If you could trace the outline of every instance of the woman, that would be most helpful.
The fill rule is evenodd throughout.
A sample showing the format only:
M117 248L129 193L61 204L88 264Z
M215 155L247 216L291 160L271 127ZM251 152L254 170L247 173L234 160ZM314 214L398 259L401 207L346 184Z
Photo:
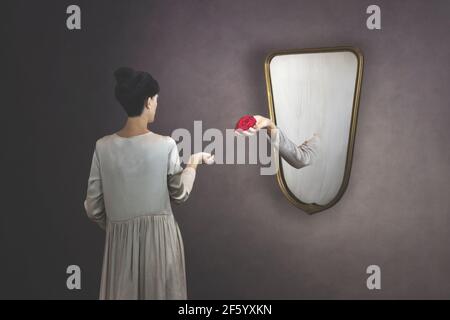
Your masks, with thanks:
M238 135L252 136L262 129L266 129L268 133L275 145L274 146L279 152L280 156L294 168L299 169L312 164L318 156L319 152L319 143L320 137L318 133L314 133L312 137L308 139L298 146L288 138L284 132L269 119L259 115L254 115L256 122L254 126L245 131L239 129L234 132Z
M126 124L120 131L97 140L93 155L86 197L84 204L88 217L95 222L106 231L100 293L100 299L187 299L183 240L177 223L173 215L170 202L182 203L188 199L195 179L197 164L202 162L213 163L213 157L206 153L198 153L191 156L186 168L182 169L176 142L170 137L157 134L147 129L147 124L154 121L159 90L158 82L148 73L135 71L131 68L121 67L114 73L116 80L115 96L125 110L128 116Z

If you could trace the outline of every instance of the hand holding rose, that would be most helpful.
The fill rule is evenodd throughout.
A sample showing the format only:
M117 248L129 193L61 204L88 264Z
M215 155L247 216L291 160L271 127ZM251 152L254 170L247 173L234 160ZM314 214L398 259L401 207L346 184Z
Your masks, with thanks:
M276 129L276 127L272 120L259 115L255 115L253 116L245 116L241 118L236 126L235 131L235 135L240 135L251 136L255 134L261 129L267 129L270 135L272 130ZM246 117L252 117L250 119Z

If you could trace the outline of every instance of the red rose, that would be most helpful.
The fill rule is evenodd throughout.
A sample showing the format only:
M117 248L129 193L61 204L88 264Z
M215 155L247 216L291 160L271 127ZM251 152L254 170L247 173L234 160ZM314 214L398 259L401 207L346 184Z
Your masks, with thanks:
M256 124L256 119L251 115L245 115L239 119L235 127L235 130L240 129L244 131L245 131L252 127Z

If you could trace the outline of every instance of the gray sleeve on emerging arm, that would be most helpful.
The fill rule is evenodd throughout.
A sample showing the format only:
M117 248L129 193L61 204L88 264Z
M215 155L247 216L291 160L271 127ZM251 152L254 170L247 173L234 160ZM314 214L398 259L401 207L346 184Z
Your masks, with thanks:
M280 128L276 127L276 128L273 132L275 140L278 145L280 156L293 167L298 169L312 164L316 158L318 154L318 140L317 135L299 145L298 146L288 138L284 132Z
M95 149L93 156L91 166L90 175L88 180L88 184L86 198L84 202L84 207L86 211L87 215L92 221L97 223L102 229L106 229L106 215L104 202L103 195L102 182L100 172L99 160Z

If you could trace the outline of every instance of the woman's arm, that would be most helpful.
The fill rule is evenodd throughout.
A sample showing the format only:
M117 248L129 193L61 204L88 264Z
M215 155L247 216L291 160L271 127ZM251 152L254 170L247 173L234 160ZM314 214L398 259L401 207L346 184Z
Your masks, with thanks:
M175 174L168 175L168 186L169 194L172 200L177 204L185 202L189 197L195 180L196 174L196 170L191 167L187 167L180 172Z
M88 184L86 198L84 202L84 207L88 216L92 221L97 223L102 229L106 229L106 215L104 201L103 196L102 181L100 173L100 166L98 156L95 148L94 152L91 165L90 175L88 180Z
M168 184L169 194L172 200L177 204L185 202L189 197L195 180L197 164L206 163L210 164L214 162L214 158L210 154L201 152L191 155L185 169L182 168L177 146L175 141L171 138L171 148L169 153L168 166Z

